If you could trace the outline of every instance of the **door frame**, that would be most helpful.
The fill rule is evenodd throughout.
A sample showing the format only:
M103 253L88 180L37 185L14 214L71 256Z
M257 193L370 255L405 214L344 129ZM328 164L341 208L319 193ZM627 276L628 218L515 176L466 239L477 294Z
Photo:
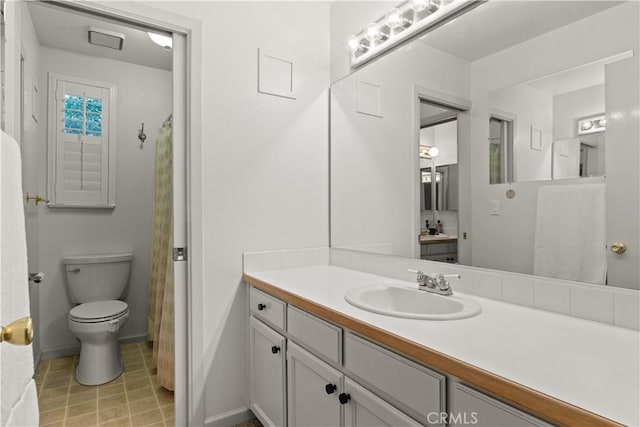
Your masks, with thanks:
M193 286L202 283L203 271L203 239L201 142L202 138L201 119L202 59L202 25L200 21L137 2L123 2L68 0L54 0L50 4L106 18L173 33L176 44L173 57L173 102L174 164L184 171L174 189L174 247L188 247L188 261L175 263L176 278L185 278L176 282L174 287L175 323L175 417L177 425L204 425L204 397L206 374L204 369L202 340L203 328L202 286ZM8 133L20 140L18 94L10 89L19 87L19 67L21 20L20 10L21 2L8 2L6 21L7 41L5 54L6 66L5 82L6 88L6 104L5 127Z

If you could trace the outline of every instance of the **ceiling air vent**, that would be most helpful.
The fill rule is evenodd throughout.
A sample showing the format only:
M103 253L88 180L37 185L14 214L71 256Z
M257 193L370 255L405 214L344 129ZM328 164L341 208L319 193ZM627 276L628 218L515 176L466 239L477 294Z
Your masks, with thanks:
M108 30L98 28L94 27L89 27L88 32L88 42L92 44L106 47L118 50L122 50L125 36L124 34Z

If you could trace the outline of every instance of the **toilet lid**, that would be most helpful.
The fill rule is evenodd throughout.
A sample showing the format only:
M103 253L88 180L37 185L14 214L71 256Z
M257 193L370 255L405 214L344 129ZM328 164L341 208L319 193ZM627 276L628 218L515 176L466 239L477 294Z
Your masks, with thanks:
M69 313L70 319L81 322L97 322L109 320L118 317L128 311L128 306L125 302L117 300L109 300L105 301L100 301L81 304L73 308Z

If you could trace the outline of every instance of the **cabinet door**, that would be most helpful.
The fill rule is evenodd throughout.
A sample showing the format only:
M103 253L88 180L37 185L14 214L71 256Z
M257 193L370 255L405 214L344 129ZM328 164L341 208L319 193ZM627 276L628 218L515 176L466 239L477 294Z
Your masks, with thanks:
M306 351L294 343L289 342L287 353L288 401L288 421L290 426L317 426L338 427L342 425L341 420L341 406L338 400L338 396L342 389L342 374Z
M461 426L472 424L477 426L492 427L550 427L550 425L536 418L508 405L461 384L455 382L453 393L453 403L449 417L450 427Z
M285 338L251 316L250 321L250 389L251 409L265 426L285 426L286 403L285 398L285 388L286 384L285 373Z
M344 402L345 414L344 427L357 427L388 426L392 427L415 426L421 426L421 424L406 415L349 379L345 378L344 396L340 402Z

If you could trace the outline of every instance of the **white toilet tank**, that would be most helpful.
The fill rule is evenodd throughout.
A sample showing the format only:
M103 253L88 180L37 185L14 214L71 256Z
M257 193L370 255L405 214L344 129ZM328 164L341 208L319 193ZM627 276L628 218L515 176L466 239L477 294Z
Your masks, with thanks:
M106 300L116 300L125 296L127 291L133 254L129 253L119 254L89 255L79 256L68 256L63 258L71 300L75 303L83 303Z

